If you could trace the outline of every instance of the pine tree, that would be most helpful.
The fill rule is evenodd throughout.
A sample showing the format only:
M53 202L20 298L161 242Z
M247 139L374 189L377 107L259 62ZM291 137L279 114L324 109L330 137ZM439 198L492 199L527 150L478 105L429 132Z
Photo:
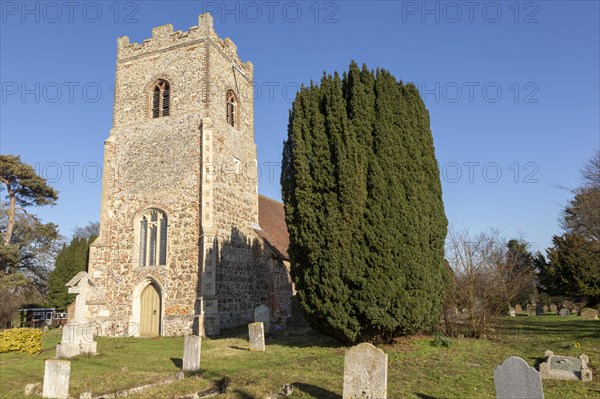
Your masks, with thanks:
M439 319L443 291L446 281L443 252L447 224L441 196L441 187L427 111L415 87L398 81L386 70L372 71L353 62L342 78L337 74L323 76L319 86L313 84L300 90L290 113L288 135L283 152L282 191L290 237L290 255L292 262L292 274L306 318L313 327L346 343L365 341L389 340L393 335L413 333L429 327Z

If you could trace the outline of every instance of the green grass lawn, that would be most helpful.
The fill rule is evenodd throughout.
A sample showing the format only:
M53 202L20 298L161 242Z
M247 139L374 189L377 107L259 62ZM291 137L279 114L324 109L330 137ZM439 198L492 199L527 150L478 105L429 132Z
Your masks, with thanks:
M519 356L535 367L542 359L544 351L548 349L559 355L579 356L582 352L589 356L594 375L594 382L542 380L546 399L600 398L600 321L585 321L576 316L562 317L546 315L533 318L526 317L504 318L486 340L453 339L450 348L439 348L432 345L432 337L422 336L399 338L394 345L380 345L388 355L388 399L407 398L429 399L450 398L494 398L493 369L509 356ZM343 360L345 348L335 341L312 332L291 331L292 335L267 339L267 352L249 352L244 330L230 331L217 339L204 339L202 345L202 371L200 375L155 388L129 397L134 398L170 398L177 395L190 394L211 386L224 376L231 379L231 389L218 398L259 399L277 392L282 384L289 383L295 386L292 398L340 399L342 394ZM81 392L90 391L95 395L116 391L172 378L180 368L184 338L134 339L116 339L97 337L99 355L72 358L70 394L77 398ZM23 398L23 388L27 383L41 382L43 378L44 359L52 357L60 337L52 331L45 335L42 353L35 356L14 353L0 354L0 398Z

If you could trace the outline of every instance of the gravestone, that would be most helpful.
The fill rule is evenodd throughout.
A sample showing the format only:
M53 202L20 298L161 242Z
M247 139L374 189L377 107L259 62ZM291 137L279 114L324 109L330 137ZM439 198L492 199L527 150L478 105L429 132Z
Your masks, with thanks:
M559 311L559 316L569 316L570 314L570 313L569 309L565 308L564 308Z
M93 341L94 325L86 323L87 305L87 298L91 290L94 286L86 272L80 272L66 284L69 293L73 294L77 294L75 301L75 308L73 318L63 326L62 333L61 343L56 346L56 356L60 358L70 358L84 353L91 354L96 354L97 348L97 343Z
M270 309L266 306L262 304L255 308L254 313L254 322L262 322L264 326L264 332L266 333L270 333Z
M549 311L549 307L545 305L543 307L543 311L544 313L548 313Z
M201 352L201 337L197 335L189 335L184 337L184 350L182 362L182 371L187 372L196 372L200 370Z
M387 377L388 355L371 344L367 343L362 343L353 347L346 351L344 361L343 394L343 399L387 399Z
M528 304L527 307L527 312L528 316L533 317L535 317L537 314L536 310L536 306L532 304Z
M516 317L515 309L514 308L510 308L509 311L509 316L512 317Z
M544 307L541 303L537 302L535 305L536 316L537 315L544 315L545 311L544 312Z
M548 379L569 380L582 380L583 382L592 381L592 371L588 366L589 360L588 355L582 354L578 357L558 356L548 349L544 354L546 361L540 364L539 368L542 378Z
M516 304L514 308L516 313L522 313L523 311L523 310L520 304Z
M45 359L45 365L42 396L42 397L46 398L63 399L68 398L70 374L70 361L55 359Z
M597 320L599 314L598 310L591 308L584 308L581 312L581 316L583 320Z
M249 335L250 351L265 351L266 349L265 345L264 326L262 322L257 322L248 324L249 330Z
M506 359L501 366L496 367L494 371L494 378L496 393L496 399L543 399L544 397L542 386L542 381L540 373L519 357L513 356Z
M555 303L551 303L553 304L550 304L550 312L554 314L557 314L558 313L558 309L556 304Z

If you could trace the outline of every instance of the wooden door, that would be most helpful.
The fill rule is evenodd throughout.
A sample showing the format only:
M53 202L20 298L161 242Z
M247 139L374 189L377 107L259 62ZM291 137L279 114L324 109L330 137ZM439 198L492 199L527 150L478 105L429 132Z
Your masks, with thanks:
M142 291L140 300L141 304L140 327L140 336L145 337L155 337L160 335L160 317L161 313L160 302L160 296L157 289L154 284L150 284Z

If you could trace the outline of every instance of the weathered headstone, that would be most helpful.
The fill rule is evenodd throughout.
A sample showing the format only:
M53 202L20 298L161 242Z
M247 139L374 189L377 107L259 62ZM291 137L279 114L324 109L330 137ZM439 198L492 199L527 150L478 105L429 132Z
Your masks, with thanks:
M196 372L200 370L201 354L201 337L197 335L189 335L184 337L184 350L182 364L182 371L187 372Z
M544 313L548 313L550 311L548 306L544 305L543 307L543 311Z
M569 380L582 380L583 382L592 381L592 373L590 368L588 367L589 359L587 355L582 354L578 357L556 356L552 351L547 350L544 355L546 359L545 363L541 363L539 367L542 378L548 379Z
M61 343L56 346L56 356L60 358L70 358L84 353L95 354L97 350L97 343L93 341L94 327L92 324L88 324L86 319L87 309L87 298L91 290L94 285L86 272L80 272L65 285L69 287L68 292L72 294L77 294L75 301L75 308L73 318L63 326L62 333Z
M581 316L583 320L597 320L599 314L598 310L591 308L584 308L581 312Z
M43 386L42 396L43 398L64 399L68 398L70 374L70 361L55 359L45 359L45 366Z
M557 314L558 313L558 309L556 304L555 303L551 303L550 306L550 312L554 314Z
M544 315L545 311L544 312L544 307L541 303L537 302L535 305L536 316L537 315Z
M262 304L255 308L254 313L254 322L262 322L264 326L264 329L265 333L270 333L270 309L266 306Z
M346 351L344 361L343 399L387 399L387 376L388 356L382 351L371 344L367 343L362 343L353 347Z
M564 308L559 311L559 316L569 316L570 314L570 313L569 309L565 308Z
M262 322L257 322L248 324L249 330L249 335L250 351L265 351L266 349L265 345L264 326Z
M533 317L535 317L537 314L536 310L536 306L532 304L528 304L527 307L527 312L528 316Z
M510 308L509 311L509 316L512 317L516 317L515 309L514 308Z
M494 379L497 399L543 399L544 397L542 386L541 374L519 357L513 356L505 360L502 365L495 368L494 373Z
M516 313L522 313L523 311L523 310L520 304L516 304L514 308Z

